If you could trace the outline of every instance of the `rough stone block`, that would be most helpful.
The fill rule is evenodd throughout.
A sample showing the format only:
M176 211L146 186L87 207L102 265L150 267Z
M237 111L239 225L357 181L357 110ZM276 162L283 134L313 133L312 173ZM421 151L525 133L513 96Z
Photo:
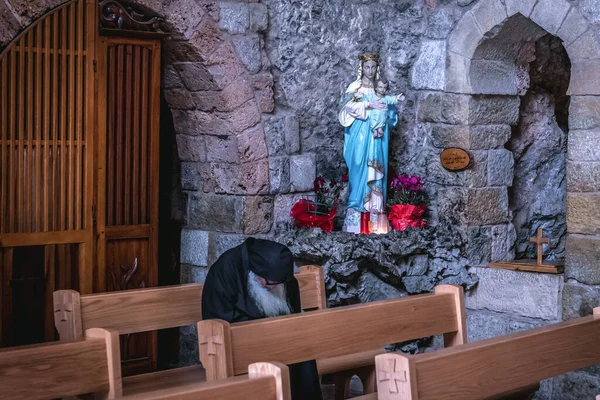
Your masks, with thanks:
M569 132L568 145L568 159L575 161L600 161L600 130L572 130Z
M180 259L181 263L194 265L195 266L207 266L208 247L209 241L209 234L207 231L197 230L183 229L181 233L181 240Z
M258 125L255 127L251 128L238 136L237 139L239 160L243 163L265 159L268 156L264 132L262 125Z
M470 58L465 57L453 52L448 52L446 63L446 92L453 93L464 93L468 94L471 93L471 86L469 81L470 65Z
M496 124L504 124L513 125L517 123L519 116L520 99L516 96L483 96L472 96L470 101L469 118L469 123L473 125Z
M233 82L221 91L206 91L193 93L192 95L197 108L203 111L211 111L215 110L222 112L230 112L241 106L254 98L254 92L249 83L242 77Z
M492 240L491 257L491 262L513 260L515 255L514 250L514 245L516 238L516 232L513 224L495 225L491 227L491 236Z
M437 92L424 92L419 95L417 103L417 120L420 122L442 122L441 114L442 94Z
M472 92L474 94L517 95L516 78L516 70L514 61L509 62L494 60L471 60L471 76L470 76Z
M228 194L239 195L244 194L253 195L268 194L269 188L269 172L267 159L261 161L253 162L240 165L224 164L211 164L211 171L213 180L216 184L215 188L215 192L221 194Z
M441 110L442 116L442 122L452 124L468 124L469 104L470 96L447 93L443 95Z
M500 24L506 20L507 16L506 10L503 1L499 0L488 0L486 1L481 1L476 4L471 11L474 19L481 31L484 34L493 29L495 26Z
M246 237L242 235L232 234L227 234L211 233L211 237L209 251L208 260L210 265L217 261L218 258L226 251L230 249L239 245L245 241Z
M265 118L264 125L265 140L268 152L270 157L285 155L285 118L272 116L272 117Z
M291 190L295 192L304 192L312 189L314 180L316 177L316 160L314 154L303 154L290 157L290 172Z
M563 23L557 33L558 37L563 40L565 46L568 46L576 39L582 34L584 33L588 26L587 22L577 7L571 7L569 12Z
M296 154L300 152L300 144L299 121L294 115L285 117L285 145L287 154L291 155Z
M511 151L504 149L498 150L490 150L488 153L488 184L491 186L512 186L514 174L514 158Z
M155 12L168 17L167 22L178 28L171 30L171 34L176 38L187 40L194 36L196 28L206 13L206 8L198 6L198 2L194 0L180 0L176 2L161 2L159 1L157 5L153 6L151 2L145 2L144 5Z
M193 110L196 106L191 95L187 90L183 89L172 89L170 90L165 90L164 92L165 98L171 109L186 110Z
M466 322L467 330L467 338L469 343L475 341L483 340L511 333L509 325L510 320L507 316L483 311L467 310Z
M562 289L562 276L489 268L473 268L469 271L475 273L479 278L479 284L472 293L465 296L465 304L467 308L479 310L486 310L503 313L507 313L517 316L553 321L560 320L561 316L560 306Z
M492 225L501 224L507 222L508 216L508 199L507 190L504 186L500 188L477 188L469 189L468 202L468 218L471 225Z
M571 278L588 285L600 285L600 236L596 236L576 235L572 234L567 236L565 262L565 279Z
M196 91L217 90L218 87L210 73L202 63L198 62L186 62L182 63L174 63L173 65L177 71L187 89L191 91Z
M600 23L600 5L597 0L580 0L578 6L579 8L589 23L596 25Z
M419 55L412 69L411 78L411 86L416 89L420 89L443 90L445 81L445 69L446 45L446 41L427 41L422 41Z
M587 31L566 47L571 63L581 60L596 60L600 58L600 46L597 38L592 30L587 30Z
M248 101L234 111L227 113L223 113L217 112L216 115L228 123L232 128L234 133L242 133L243 131L256 125L260 122L261 118L260 112L254 99Z
M261 55L261 42L260 37L256 34L236 36L232 39L236 49L238 56L249 72L256 73L262 68Z
M195 35L189 40L189 43L199 55L201 60L206 60L221 44L221 31L218 26L218 11L217 14L217 18L213 18L208 14L203 17L199 25L194 30ZM209 6L211 3L207 1L206 5ZM215 2L211 2L214 6Z
M187 228L196 228L208 231L233 232L237 232L241 233L241 221L243 210L243 197L239 196L228 196L209 194L202 194L194 193L189 198L189 211L187 215Z
M494 149L503 148L510 138L512 134L511 127L508 125L475 125L470 127L470 141L471 149L476 150Z
M0 2L0 47L3 47L12 41L21 28L19 21L10 8L6 2Z
M600 234L600 194L596 193L592 194L567 193L567 229L569 233L592 234Z
M543 28L551 34L556 34L567 14L571 6L568 1L544 0L539 0L535 6L530 18L535 23Z
M246 69L242 62L239 60L231 41L225 41L214 51L208 55L208 69L219 88L224 88L234 81L247 70Z
M275 197L274 212L274 221L276 225L285 226L289 226L293 221L290 215L291 208L296 202L302 198L302 194L288 194L284 195L278 195Z
M187 161L202 162L206 161L207 154L206 149L206 145L205 138L201 136L191 136L179 134L176 137L177 147L180 161Z
M465 13L450 36L448 47L449 51L470 59L478 45L483 38L483 34L476 23L471 10L470 12Z
M600 162L575 162L569 161L567 164L567 190L570 192L600 192Z
M242 221L242 231L246 234L268 233L271 229L273 218L273 211L274 201L273 197L265 196L255 196L251 197L246 197L244 203L244 211Z
M274 106L273 77L270 73L260 73L252 76L253 86L256 92L256 98L259 104L260 110L264 113L270 113L274 110Z
M486 266L491 260L492 242L491 231L491 227L469 227L468 237L467 252L468 261L470 266Z
M289 158L285 157L277 157L269 159L269 168L270 190L271 194L285 193L289 192L290 188L290 171Z
M173 65L166 65L162 70L162 74L161 85L163 89L179 89L183 87L183 84L181 80L179 75L175 69Z
M229 123L214 114L196 110L192 111L172 110L173 119L175 131L179 134L196 136L199 135L229 135L233 133L233 129Z
M553 398L558 398L562 400L571 400L594 399L598 392L598 388L600 387L600 378L596 376L592 376L588 374L579 372L569 372L569 373L556 377L553 380L552 394Z
M457 188L442 188L438 190L437 199L438 216L440 220L446 220L451 224L457 226L465 226L467 222L465 214L466 213L467 195L467 188Z
M266 4L256 3L248 4L249 10L250 30L256 32L265 32L268 27L268 10Z
M573 61L571 67L571 78L569 88L567 94L570 95L600 95L600 78L598 72L600 68L600 60L581 60L577 61Z
M220 2L219 27L230 32L230 33L237 34L243 33L250 27L250 15L248 5L247 3L231 2Z
M202 182L199 175L198 166L197 162L181 162L181 188L184 190L202 190Z
M584 129L591 129L600 127L600 96L572 96L569 109L569 130Z
M447 170L442 167L439 157L441 150L436 154L431 156L427 162L426 171L426 175L429 183L434 183L443 186L465 186L467 182L467 171L453 172Z
M562 316L563 320L568 320L584 316L592 315L593 309L600 304L600 288L588 286L572 280L565 283L563 291L562 312Z
M196 266L182 263L180 271L180 280L181 284L192 283L199 283L203 284L205 282L206 278L209 268L202 266ZM190 329L195 328L195 326L191 326Z
M454 147L469 148L469 128L465 125L457 125L433 124L431 132L433 146L439 148Z
M529 17L537 0L505 0L506 8L508 16L511 16L515 14L519 13L526 17Z
M472 164L468 171L468 184L470 188L480 188L488 186L488 151L483 151L477 150L470 152L472 159Z
M209 162L226 163L239 163L238 154L238 146L236 137L230 136L212 136L208 135L204 137L206 141L207 156L206 160Z

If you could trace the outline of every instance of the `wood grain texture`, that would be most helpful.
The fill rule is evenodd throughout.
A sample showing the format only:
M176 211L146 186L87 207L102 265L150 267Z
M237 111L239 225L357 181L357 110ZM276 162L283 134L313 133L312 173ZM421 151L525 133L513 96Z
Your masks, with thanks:
M296 276L301 292L301 306L303 310L326 309L326 296L324 284L324 273L321 267L314 265L308 265L300 267L299 272Z
M233 376L233 368L232 351L230 329L230 324L221 320L208 320L198 322L197 327L199 351L200 360L206 371L206 378L208 382Z
M589 316L526 331L445 349L435 352L415 356L419 400L432 399L477 399L490 397L536 383L544 379L599 363L600 359L600 319L596 316Z
M107 357L105 340L95 339L91 340L60 344L39 345L34 347L10 350L0 352L0 385L3 399L45 399L69 396L86 393L108 391L109 383L107 371Z
M385 348L379 347L374 349L373 349L335 357L322 358L317 360L317 367L320 375L324 375L356 368L360 368L365 366L374 365L375 356L386 353Z
M193 365L187 367L177 368L132 376L123 378L123 394L126 396L131 396L177 387L204 382L206 381L205 369L200 365Z
M193 384L155 391L137 395L124 397L123 400L211 400L217 399L238 400L276 400L276 385L273 377L263 377L251 379L247 376L239 376L212 382Z
M111 399L122 396L121 358L119 344L119 335L116 331L97 328L94 328L86 330L85 335L86 339L102 339L105 344L108 372L109 392L108 390L107 397Z
M444 336L444 346L449 347L466 343L467 342L466 319L466 312L464 304L464 292L462 287L457 285L438 285L435 289L436 294L448 293L453 295L456 313L457 325L457 331L445 333Z
M54 321L56 329L59 334L60 341L67 342L77 340L82 338L83 334L81 319L81 311L80 295L77 291L71 290L58 290L53 293L54 315Z
M450 294L427 294L325 310L319 310L299 315L285 316L235 324L231 326L232 350L235 374L245 373L249 364L265 359L290 364L302 361L342 355L371 349L384 345L458 330L457 329L454 300ZM264 347L264 338L268 338L270 346ZM319 340L306 341L310 337L318 337Z
M272 377L276 384L276 400L291 400L289 368L285 365L280 363L268 363L262 362L249 365L249 377L251 380L263 377Z
M378 399L383 400L393 400L397 399L410 400L418 400L414 360L412 356L389 353L387 354L379 355L375 358L377 374L377 387Z

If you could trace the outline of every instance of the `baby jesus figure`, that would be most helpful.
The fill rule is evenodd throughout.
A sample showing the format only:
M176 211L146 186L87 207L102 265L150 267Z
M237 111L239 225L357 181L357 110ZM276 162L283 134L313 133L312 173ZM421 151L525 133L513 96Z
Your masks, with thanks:
M405 97L403 92L396 96L386 96L389 86L388 82L382 79L376 80L375 89L375 94L370 94L364 95L360 93L355 93L355 98L367 102L378 100L382 102L388 106L384 109L380 110L374 108L370 109L369 119L370 127L374 138L383 138L386 120L388 118L389 105L397 105L399 101L403 101Z

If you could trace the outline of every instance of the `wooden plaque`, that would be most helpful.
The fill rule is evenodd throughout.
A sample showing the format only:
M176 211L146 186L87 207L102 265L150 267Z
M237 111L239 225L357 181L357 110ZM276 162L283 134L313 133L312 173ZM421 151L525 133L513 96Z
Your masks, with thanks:
M440 155L440 162L444 168L450 171L461 171L469 167L471 162L471 159L469 155L465 150L458 148L446 148Z

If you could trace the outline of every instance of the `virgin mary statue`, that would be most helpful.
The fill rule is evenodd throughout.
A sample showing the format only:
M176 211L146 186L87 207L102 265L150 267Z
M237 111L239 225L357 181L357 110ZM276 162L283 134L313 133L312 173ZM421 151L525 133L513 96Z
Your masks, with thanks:
M344 146L343 153L348 169L348 175L350 190L348 205L348 211L345 225L356 227L360 217L360 213L382 213L385 207L388 163L388 149L390 129L398 123L398 114L395 106L384 103L381 98L375 95L375 85L380 79L380 63L378 54L361 54L359 58L357 79L349 85L344 94L338 116L339 121L344 127ZM370 127L370 118L373 110L387 111L387 116L382 135L375 135ZM347 231L356 231L356 228L348 228Z

